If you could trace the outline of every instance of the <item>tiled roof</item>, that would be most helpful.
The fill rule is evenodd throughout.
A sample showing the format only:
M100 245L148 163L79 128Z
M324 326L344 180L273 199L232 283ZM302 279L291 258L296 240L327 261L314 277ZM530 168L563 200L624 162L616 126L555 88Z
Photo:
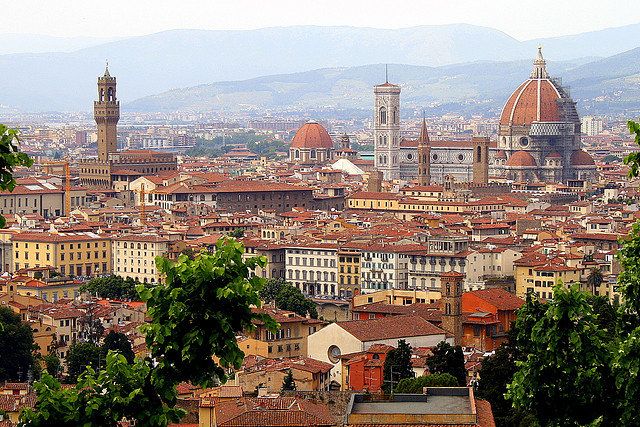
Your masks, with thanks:
M346 331L362 342L409 337L435 335L445 334L445 331L435 326L421 317L413 315L401 315L377 319L339 322L337 324Z
M499 310L514 310L519 308L525 303L522 299L503 289L497 288L487 289L468 292L462 295L468 294L475 296L495 306Z

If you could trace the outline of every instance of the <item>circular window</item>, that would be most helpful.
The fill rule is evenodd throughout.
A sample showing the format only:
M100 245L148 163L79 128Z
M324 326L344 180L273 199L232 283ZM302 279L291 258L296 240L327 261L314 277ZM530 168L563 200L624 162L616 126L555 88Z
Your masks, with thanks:
M458 157L458 159L461 163L464 159L464 158L463 154L459 154Z
M407 154L407 158L408 160L412 160L413 159L413 155L411 154Z
M524 137L520 139L520 142L521 146L525 147L529 145L529 141L528 138Z
M436 161L438 160L438 156L437 154L433 154L432 157L433 160Z
M335 345L331 345L328 350L328 356L329 360L333 363L337 363L339 360L341 353L341 352L340 348Z

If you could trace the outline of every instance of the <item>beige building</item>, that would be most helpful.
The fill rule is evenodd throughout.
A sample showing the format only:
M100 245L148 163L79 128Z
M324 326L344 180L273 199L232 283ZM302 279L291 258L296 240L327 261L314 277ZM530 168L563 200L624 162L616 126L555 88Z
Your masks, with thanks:
M401 315L369 320L361 320L332 323L308 337L308 357L321 361L333 364L334 367L331 372L331 382L340 385L342 381L340 355L365 351L375 344L384 344L397 347L398 340L403 339L413 347L434 347L443 340L453 341L447 338L445 331L435 326L421 317L410 315Z
M112 251L113 267L113 273L124 278L130 277L142 283L157 283L162 281L161 275L158 271L156 264L155 258L159 256L166 256L169 251L169 246L170 240L165 237L153 234L128 234L113 239Z
M522 253L509 248L497 248L493 249L482 249L473 251L466 255L466 260L467 266L466 271L466 275L464 284L467 291L480 289L484 289L486 279L493 278L510 277L514 277L514 262L522 257Z
M329 386L329 374L334 365L328 363L319 361L305 357L297 357L293 358L273 359L266 359L258 360L254 365L245 368L235 373L235 384L250 392L260 387L266 387L268 393L276 393L280 392L284 379L287 375L289 370L291 370L296 386L296 391L319 391L328 390Z
M17 214L38 214L45 218L62 216L66 214L64 211L64 190L52 184L32 179L21 179L12 192L6 191L0 192L0 214L4 215Z

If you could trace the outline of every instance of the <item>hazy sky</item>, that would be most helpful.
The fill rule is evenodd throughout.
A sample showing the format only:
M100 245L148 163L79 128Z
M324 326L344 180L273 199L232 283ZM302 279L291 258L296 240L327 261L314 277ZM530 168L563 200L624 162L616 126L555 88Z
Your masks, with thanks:
M637 0L436 0L242 0L0 0L2 15L1 33L32 33L62 36L93 36L106 37L138 35L179 28L220 29L245 29L276 26L299 25L343 25L391 28L433 24L468 23L496 28L520 40L542 37L572 34L640 22L640 8Z

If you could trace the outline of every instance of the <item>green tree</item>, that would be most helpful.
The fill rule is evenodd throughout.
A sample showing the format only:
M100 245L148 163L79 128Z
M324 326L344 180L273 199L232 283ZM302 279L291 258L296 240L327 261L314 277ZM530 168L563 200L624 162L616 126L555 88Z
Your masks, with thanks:
M254 329L253 320L261 320L273 331L279 326L270 317L256 313L252 308L261 306L258 294L263 280L249 273L257 266L265 266L266 260L262 257L243 260L243 246L235 240L227 239L218 242L215 254L200 254L193 260L182 254L175 263L158 257L159 270L167 276L166 282L150 289L140 285L138 289L147 305L151 321L146 328L146 340L152 357L129 364L123 355L110 351L107 356L106 365L97 372L90 366L79 376L77 386L70 389L62 389L57 381L45 372L41 380L36 383L37 399L34 409L23 412L20 424L32 426L73 426L82 425L115 426L122 417L138 420L139 425L160 427L179 420L185 411L174 408L177 399L176 386L179 382L188 381L201 386L210 386L217 380L225 381L224 368L240 366L243 356L235 337L238 331ZM214 356L219 357L219 365L212 360Z
M70 347L66 357L67 373L66 381L69 383L76 383L78 378L86 369L89 366L97 370L102 359L101 350L98 346L90 342L77 342L70 346Z
M386 356L383 371L384 382L382 387L384 392L387 393L395 392L395 385L405 378L414 378L414 373L412 367L411 358L412 350L410 345L404 340L399 340L396 348L389 351Z
M609 421L609 411L605 407L611 400L611 382L609 341L603 331L597 324L597 317L594 313L586 293L579 291L576 284L569 289L557 284L554 288L554 300L548 303L544 314L535 324L530 333L531 350L524 361L517 362L517 370L512 381L507 387L507 398L511 399L517 408L532 412L543 425L585 425L596 421L601 417Z
M285 284L276 296L275 303L277 308L284 310L292 311L302 316L308 315L312 318L317 318L318 316L316 305L313 301L305 297L299 289L289 284Z
M479 374L480 379L477 392L478 396L490 402L495 420L497 426L515 426L519 425L519 421L525 418L527 414L523 411L517 410L512 406L511 402L505 399L505 394L507 391L507 385L511 382L516 371L516 362L513 353L513 347L506 343L497 348L494 354L484 359Z
M221 239L216 244L216 250L213 254L200 253L193 260L181 254L176 263L163 258L157 258L158 269L166 276L166 283L150 288L138 287L152 321L144 326L147 347L157 364L152 371L153 382L158 385L167 383L169 378L175 381L186 381L206 387L213 385L217 380L225 381L225 368L239 368L244 358L236 340L236 335L239 331L254 330L253 319L261 319L272 329L278 325L268 316L254 312L251 307L259 307L261 303L258 293L264 280L250 273L256 266L264 267L266 263L265 257L255 257L243 261L244 246L232 239ZM219 364L213 361L213 355L218 356Z
M457 379L458 386L466 386L466 372L464 359L464 355L460 346L453 347L445 341L441 341L436 347L433 352L433 354L427 361L428 368L431 373L448 373Z
M165 406L154 390L153 386L149 381L151 368L149 363L139 360L130 365L123 356L115 352L109 352L107 356L106 367L97 372L90 366L81 374L75 387L63 388L58 381L46 372L34 386L37 394L37 402L35 408L27 408L21 415L21 426L45 427L64 426L115 426L124 418L137 420L138 425L160 427L179 420L185 411Z
M87 292L93 295L96 295L101 298L117 299L122 300L139 300L139 296L135 288L141 283L129 277L125 278L115 275L110 276L93 278L79 288L81 292Z
M35 347L32 331L28 324L22 322L20 316L7 307L0 307L0 382L7 381L22 381L26 380L28 372L34 370L36 361L34 355Z
M437 373L435 374L427 375L414 378L405 378L400 381L394 389L394 393L400 393L419 394L423 393L423 387L454 387L458 386L458 382L456 378L447 373Z
M597 267L593 267L590 271L587 277L586 282L589 287L592 294L596 296L596 291L597 289L603 281L603 277L601 269Z
M51 353L44 356L44 360L45 366L47 372L54 377L58 377L62 372L62 365L59 357L55 353Z
M241 238L245 236L245 233L243 229L241 228L236 228L230 232L229 235L230 237L237 238Z
M103 357L106 359L106 356L109 351L116 351L124 356L128 363L133 363L135 357L130 340L129 340L125 334L113 331L110 331L104 339L101 349Z
M283 381L281 389L282 392L287 391L295 391L296 389L296 385L291 368L287 372L287 373L283 379Z
M270 303L275 301L277 295L284 287L288 285L283 279L279 278L273 278L266 280L265 285L261 289L259 294L261 299L266 303Z
M16 184L13 174L14 168L19 166L30 167L33 165L33 160L27 155L19 151L18 142L19 144L18 130L8 128L7 126L0 124L0 190L13 191ZM6 219L0 214L0 228L6 227Z

